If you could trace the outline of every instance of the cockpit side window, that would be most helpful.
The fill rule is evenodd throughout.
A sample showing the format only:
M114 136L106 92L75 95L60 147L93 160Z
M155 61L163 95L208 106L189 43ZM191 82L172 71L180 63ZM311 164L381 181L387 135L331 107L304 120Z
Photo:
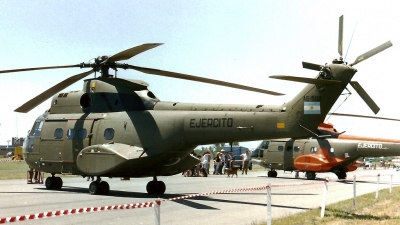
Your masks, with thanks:
M262 148L264 149L268 149L269 143L269 141L264 141L262 144Z
M57 139L61 139L63 136L63 129L61 128L57 128L54 133L54 137Z
M40 136L42 128L44 121L42 120L37 120L35 123L31 132L31 136Z

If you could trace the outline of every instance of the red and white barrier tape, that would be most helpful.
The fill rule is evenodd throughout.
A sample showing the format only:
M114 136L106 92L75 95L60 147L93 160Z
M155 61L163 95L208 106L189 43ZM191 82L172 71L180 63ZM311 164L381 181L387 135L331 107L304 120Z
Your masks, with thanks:
M153 207L154 202L145 202L143 203L138 203L118 205L111 206L95 207L82 208L57 211L48 212L32 214L28 215L16 216L4 218L0 218L0 224L29 220L46 218L84 213L113 210L124 209L131 209L140 208ZM176 200L192 198L200 196L204 196L216 194L232 193L239 192L258 190L267 190L270 186L266 185L266 186L257 187L253 188L246 188L230 189L218 191L208 192L201 193L172 198L161 200L164 201L172 201ZM324 183L320 181L313 181L315 182L310 182L298 184L291 184L271 185L271 187L285 187L290 186L311 185ZM161 201L156 200L156 203L160 205ZM330 182L325 178L323 182ZM379 175L380 176L388 176L386 175ZM364 177L369 177L367 176L361 176Z
M30 220L47 218L77 214L84 213L113 210L127 209L142 208L149 207L153 207L154 202L146 202L142 203L126 204L121 205L117 205L98 207L91 207L85 208L71 209L65 210L55 211L40 213L26 215L9 217L5 218L0 218L0 224Z

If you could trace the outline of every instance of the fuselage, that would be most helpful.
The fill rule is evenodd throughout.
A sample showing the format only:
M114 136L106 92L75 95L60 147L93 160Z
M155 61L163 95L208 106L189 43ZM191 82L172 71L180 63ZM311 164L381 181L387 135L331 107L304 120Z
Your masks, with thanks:
M400 140L377 139L371 138L363 138L359 137L359 139L352 139L348 138L338 139L334 138L320 139L301 139L297 140L289 139L271 140L263 141L257 149L253 153L253 158L258 159L259 164L265 167L278 170L293 171L332 172L336 173L340 171L345 172L355 170L352 166L359 158L364 157L396 156L400 155Z

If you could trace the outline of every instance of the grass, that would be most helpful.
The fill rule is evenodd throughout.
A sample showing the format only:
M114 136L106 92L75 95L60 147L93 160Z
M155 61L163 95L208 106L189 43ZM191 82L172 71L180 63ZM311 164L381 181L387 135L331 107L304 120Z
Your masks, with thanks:
M28 165L23 161L4 161L10 159L0 159L0 180L17 179L26 179L27 177L27 172L29 169Z
M375 192L356 197L356 208L353 207L353 199L343 201L330 205L326 206L324 218L320 218L321 208L315 209L289 216L272 220L272 225L285 225L289 224L294 225L313 224L342 225L340 224L353 225L366 224L370 225L393 224L400 224L400 187L393 187L391 195L389 189L384 189L380 190L378 199L375 199ZM254 222L252 224L264 225L267 223L258 223Z

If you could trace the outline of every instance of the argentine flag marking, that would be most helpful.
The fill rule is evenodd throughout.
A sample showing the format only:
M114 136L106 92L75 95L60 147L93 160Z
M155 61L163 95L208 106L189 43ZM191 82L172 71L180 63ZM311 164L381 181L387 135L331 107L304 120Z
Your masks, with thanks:
M304 114L321 114L320 107L320 102L304 102Z

